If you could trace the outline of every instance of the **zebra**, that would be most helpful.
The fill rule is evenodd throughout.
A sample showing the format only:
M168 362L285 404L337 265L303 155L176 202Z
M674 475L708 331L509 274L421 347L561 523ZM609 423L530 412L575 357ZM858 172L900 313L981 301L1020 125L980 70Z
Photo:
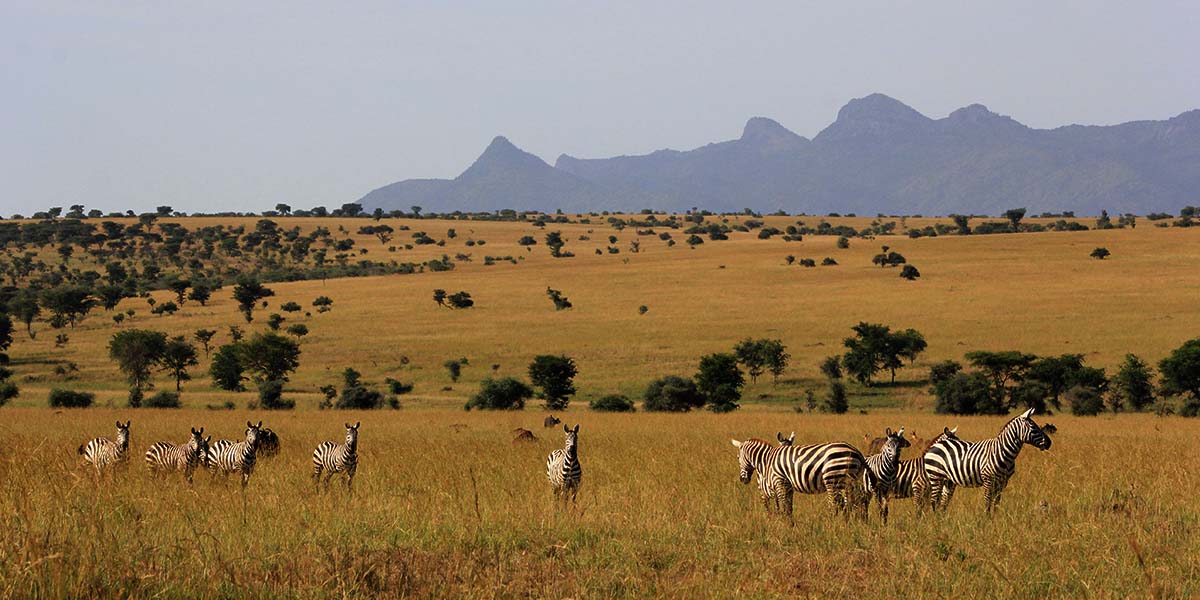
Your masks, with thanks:
M346 442L342 444L326 441L317 446L313 454L313 480L319 489L322 470L326 474L324 482L326 490L333 473L346 472L346 487L348 492L352 493L352 482L356 472L358 455L357 451L358 435L361 421L352 426L346 422Z
M263 428L259 433L260 438L257 449L257 455L266 458L275 456L279 453L280 447L280 442L278 434L269 428Z
M931 505L934 511L947 509L956 486L984 488L983 498L985 510L989 515L999 503L1001 495L1015 470L1015 461L1024 444L1028 443L1043 451L1050 449L1051 441L1031 418L1035 410L1031 408L1007 422L997 437L977 442L967 442L954 438L944 438L936 442L925 455L923 464L929 487Z
M771 471L770 467L773 463L776 448L793 445L795 433L791 433L790 437L784 438L781 432L777 432L778 447L770 447L767 442L754 438L747 440L757 442L746 450L749 453L747 463L751 466L743 476L739 475L741 481L748 484L751 472L756 475L761 499L768 515L781 511L780 498L774 494L768 475ZM741 448L744 443L736 440L732 440L734 447Z
M577 495L582 481L582 470L578 455L578 434L580 427L579 423L572 429L564 424L565 440L564 448L554 450L548 455L546 467L548 479L552 487L556 505L561 497L564 509L569 499L573 503L577 503Z
M848 504L847 494L854 496L860 492L859 479L867 466L861 452L848 444L839 442L798 447L787 445L772 449L766 442L755 438L744 441L730 440L739 451L740 480L748 485L751 475L757 470L762 470L767 480L767 488L780 507L780 512L792 522L792 493L797 492L811 494L825 492L835 512L841 512Z
M892 498L915 498L918 514L922 514L928 503L929 498L927 481L923 464L924 454L928 447L940 440L946 438L958 439L956 435L957 428L944 428L942 433L928 443L920 456L902 460L899 465L895 482L892 488Z
M221 473L227 477L231 473L237 472L241 474L241 487L244 492L256 464L256 450L262 425L262 420L256 425L248 421L244 442L234 442L227 440L221 440L210 446L208 456L208 465L215 473Z
M203 437L203 426L198 430L191 427L191 438L183 444L177 445L166 442L157 442L149 448L145 455L147 466L153 476L163 471L175 471L182 470L189 485L193 483L193 474L195 470L205 459L211 439L211 434L207 439Z
M863 487L864 493L862 500L865 510L873 494L877 502L882 520L886 526L889 512L888 501L898 477L901 450L912 445L904 436L904 430L902 426L898 432L893 432L890 428L886 429L884 441L879 453L866 457L866 468L863 474Z
M130 442L130 429L131 421L127 420L123 425L120 421L116 421L117 434L115 441L104 438L95 438L78 447L77 453L83 456L84 463L92 465L98 474L112 467L120 467L128 464L128 450Z

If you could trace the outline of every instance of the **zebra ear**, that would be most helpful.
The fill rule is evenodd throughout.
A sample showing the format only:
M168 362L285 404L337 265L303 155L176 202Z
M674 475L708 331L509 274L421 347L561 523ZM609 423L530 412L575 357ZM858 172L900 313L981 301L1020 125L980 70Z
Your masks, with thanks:
M737 440L731 439L730 441L735 448L741 448L743 444L743 442Z
M956 434L958 428L957 426L949 431L952 434Z
M904 427L902 426L897 433L898 436L903 437L904 431Z
M790 443L794 441L795 434L794 430L790 435L788 439L789 444Z
M344 425L346 429L352 429L351 425L348 422L344 424Z
M1029 408L1028 410L1024 412L1021 416L1024 418L1028 418L1032 416L1034 413L1036 409L1034 408Z
M891 437L893 434L892 430L888 427L885 432L885 433L887 437Z
M121 428L122 427L122 423L118 420L117 422L116 420L116 426L117 428Z
M127 429L129 428L131 424L131 420L127 420L125 424L125 428Z
M263 423L260 419L256 427L259 428L261 428Z
M570 432L570 428L565 424L563 426L564 432Z
M251 421L247 421L247 427L249 428L253 428L253 425Z
M355 423L354 429L356 430L360 428L361 422L359 421Z
M212 435L208 435L206 439L206 443L210 443L212 438Z
M783 437L781 432L777 432L777 438L778 442L782 443L785 441Z
M574 427L573 432L577 434L580 428L580 424L578 424Z

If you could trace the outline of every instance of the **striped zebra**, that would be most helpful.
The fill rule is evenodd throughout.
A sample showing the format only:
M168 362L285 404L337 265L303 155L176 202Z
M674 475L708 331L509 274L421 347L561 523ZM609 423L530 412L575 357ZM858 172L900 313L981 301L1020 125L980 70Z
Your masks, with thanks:
M191 428L191 436L188 441L183 444L177 445L162 441L156 443L149 448L145 455L147 466L152 475L157 475L162 472L178 471L182 470L189 485L193 483L193 474L197 467L203 463L209 447L211 436L206 439L203 435L203 426L198 430Z
M773 491L769 476L776 452L779 447L790 446L794 443L795 432L785 439L780 432L777 432L778 447L770 447L767 442L756 438L752 438L746 442L757 442L746 449L748 454L746 464L750 466L739 477L742 482L748 484L752 473L756 476L761 499L768 515L781 511L780 499ZM734 447L741 448L746 443L732 440Z
M1051 441L1031 418L1034 412L1032 408L1008 421L997 437L977 442L967 442L954 438L944 438L932 445L924 457L924 468L928 482L931 505L934 511L946 511L956 486L985 488L983 496L985 511L990 514L999 503L1001 495L1015 470L1015 461L1025 443L1044 451L1050 448Z
M346 422L346 440L344 444L326 441L317 446L313 454L313 481L320 488L320 479L323 469L325 472L324 485L327 491L330 478L336 473L344 472L346 476L346 487L348 492L352 493L352 482L356 472L358 456L357 447L360 422L352 426Z
M945 438L958 439L956 435L957 427L953 429L946 428L926 446L921 455L900 462L895 483L892 487L892 498L915 498L918 514L922 514L929 502L928 487L923 464L925 451L934 443Z
M797 492L807 494L826 493L830 504L836 512L842 512L850 501L857 500L861 490L859 481L866 467L863 455L851 445L839 442L798 447L789 445L772 448L763 440L751 439L746 441L730 440L739 451L740 480L748 485L751 475L757 470L763 470L771 496L780 506L780 512L792 520L792 493Z
M104 438L95 438L77 448L77 453L83 456L84 463L92 465L98 474L108 469L128 465L128 450L130 442L130 429L131 421L127 420L123 425L120 421L116 421L117 434L115 441Z
M241 485L244 492L256 463L256 449L260 430L262 425L261 421L256 425L248 421L244 442L235 442L228 440L220 440L210 446L206 463L214 472L214 476L219 473L225 476L236 472L241 474Z
M896 433L887 427L881 451L866 458L866 468L863 473L863 494L864 511L869 503L872 495L875 497L883 523L886 525L889 512L888 501L897 480L900 463L900 456L902 449L911 445L904 437L904 429L902 426Z
M578 423L573 429L563 426L565 434L565 441L564 448L552 451L547 457L547 476L553 490L556 505L561 497L564 509L569 499L574 504L577 500L577 496L582 478L582 470L578 455L577 439L580 427Z

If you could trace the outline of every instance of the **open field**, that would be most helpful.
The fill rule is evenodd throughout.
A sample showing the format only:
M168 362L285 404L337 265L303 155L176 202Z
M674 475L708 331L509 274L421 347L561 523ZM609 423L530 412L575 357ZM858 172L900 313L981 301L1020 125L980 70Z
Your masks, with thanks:
M831 519L823 497L797 496L795 528L764 518L755 487L738 484L736 453L727 440L797 430L797 443L831 439L857 440L862 432L903 425L924 432L955 423L966 440L995 435L1004 418L947 418L931 415L797 415L751 408L730 415L613 415L570 411L567 422L582 421L580 444L585 479L577 512L556 515L544 477L544 455L562 442L562 429L542 430L538 412L490 414L429 410L352 414L305 411L253 414L282 435L282 454L259 465L243 510L236 484L223 485L200 472L193 490L178 478L154 482L145 472L139 455L153 440L181 438L188 426L203 424L218 437L240 435L246 412L5 409L0 453L0 526L0 594L5 596L260 597L340 597L382 593L417 597L706 597L861 597L875 593L878 580L889 580L888 593L916 596L967 597L1001 596L1186 597L1200 595L1200 508L1191 492L1200 484L1200 468L1195 461L1163 459L1200 453L1194 422L1141 415L1087 419L1057 416L1054 446L1044 454L1027 447L996 517L982 516L980 490L959 489L947 515L917 520L912 501L893 501L891 523L883 528L873 510L869 524ZM310 449L323 439L340 439L344 420L362 420L360 471L354 498L317 495L310 487ZM117 417L131 417L135 459L128 473L98 485L78 463L74 448L92 435L110 435ZM539 442L512 447L510 429L521 426L536 430Z
M1090 365L1112 368L1130 351L1153 363L1198 332L1200 287L1200 229L1162 229L1143 224L1135 229L909 239L902 235L852 240L850 249L838 249L833 236L808 236L801 242L756 239L754 233L734 233L728 241L708 242L690 251L676 229L677 246L598 223L549 225L545 229L562 231L575 258L552 259L542 241L546 232L526 223L388 219L442 239L450 226L459 232L442 247L422 246L390 254L371 236L352 236L379 259L424 260L444 254L470 253L473 259L448 272L271 284L276 294L247 330L263 329L267 315L288 300L308 307L319 294L335 300L332 312L291 319L309 325L299 369L284 392L303 406L316 406L319 385L338 382L338 372L350 365L375 384L390 376L417 385L407 402L458 407L497 364L499 374L520 376L536 354L566 353L579 363L578 384L582 400L617 391L636 397L650 380L666 374L692 374L701 355L728 350L742 337L777 337L787 345L793 364L777 387L763 380L745 390L747 399L792 404L806 389L822 387L816 367L821 358L841 351L841 340L860 319L923 332L930 346L913 367L899 371L902 383L923 380L929 364L974 350L1019 350L1041 354L1082 353ZM118 327L99 309L73 330L66 348L55 348L54 333L43 323L36 341L19 333L10 353L22 395L14 404L42 406L50 387L76 387L97 391L99 401L123 405L126 386L104 348L117 327L151 328L188 336L198 328L218 329L217 343L229 342L226 325L246 326L227 288L215 292L207 308L188 302L176 316L151 316L145 299L126 299L117 309L136 309L137 317ZM929 407L923 385L893 388L884 397L859 395L852 402L873 406ZM920 268L922 279L909 283L870 261L885 243ZM184 383L184 402L197 407L232 397L211 387L204 359L193 381ZM470 310L454 311L439 307L430 299L434 288L470 291L478 304ZM280 219L282 226L358 229L364 219ZM471 360L459 383L451 384L441 364L462 356ZM807 268L784 265L786 255L817 260L833 256L838 266ZM544 293L548 286L564 291L576 308L557 313ZM253 219L177 219L186 226L251 223ZM53 374L55 365L75 362L80 370L71 382ZM799 219L815 225L817 217L767 217L767 226L783 227ZM482 265L484 255L524 257L515 264ZM609 246L608 235L617 235L621 254L594 255L595 249ZM1087 257L1097 245L1109 248L1114 256L1101 262ZM530 252L515 243L524 234L540 240ZM830 219L864 228L871 219ZM909 227L927 225L932 219L908 219ZM641 241L641 253L627 252L633 239ZM486 246L466 247L467 239L486 240ZM171 298L170 292L155 292L160 302Z
M1153 228L910 239L902 235L857 240L841 250L832 235L785 242L744 233L689 249L676 229L677 245L600 225L388 219L441 239L450 226L459 233L445 244L389 253L373 237L353 235L375 260L420 261L464 252L473 256L449 272L269 284L276 294L246 325L226 287L204 307L189 301L175 316L151 316L145 298L122 300L137 316L119 326L98 308L56 348L53 329L39 321L32 341L19 327L9 353L21 395L0 411L0 595L7 597L334 597L388 595L415 597L858 597L877 594L881 577L892 594L957 597L1007 596L1188 597L1200 595L1200 506L1192 492L1200 483L1200 425L1194 420L1146 415L1037 417L1059 427L1050 451L1025 450L995 518L984 517L980 490L959 489L947 515L918 519L910 501L894 501L890 525L831 519L824 498L797 496L795 528L763 516L755 487L738 484L736 452L727 441L796 430L798 444L842 439L859 446L863 435L901 426L927 435L956 424L963 440L995 436L1005 418L934 416L925 380L930 364L978 349L1085 354L1088 364L1113 369L1128 351L1153 364L1200 331L1200 229ZM218 329L217 344L229 342L227 325L264 330L267 315L289 300L308 306L320 294L334 299L332 312L288 318L308 325L298 369L284 391L298 410L280 413L244 410L255 394L222 392L211 386L206 358L183 385L184 410L122 409L128 386L107 355L106 343L119 328L145 328L189 336L198 328ZM639 400L646 383L665 374L694 374L699 356L731 348L742 337L780 338L793 358L777 386L766 376L745 389L742 409L731 414L606 414L587 411L585 401L617 391ZM551 506L544 456L562 443L561 429L543 430L537 401L522 413L463 412L459 407L493 371L522 378L533 356L564 352L579 363L578 394L563 420L580 424L584 482L577 511L558 515ZM851 387L851 414L835 416L790 411L810 388L824 394L817 366L861 320L921 330L930 348L889 387ZM152 481L141 458L155 440L182 441L189 427L204 426L215 438L239 438L247 419L260 420L283 436L282 454L259 464L244 506L237 487L199 474L193 489L178 479ZM357 368L372 385L391 377L416 385L400 412L317 412L320 385L337 384L345 367ZM310 486L311 450L320 440L342 440L344 421L362 420L360 471L354 498L316 494ZM93 436L111 437L116 418L134 421L130 472L97 483L74 449ZM99 408L57 411L43 408L53 387L95 391ZM923 275L912 283L870 263L882 244L902 253ZM434 288L471 292L477 307L455 312L431 300ZM279 219L282 226L359 228L363 219ZM562 231L575 258L552 259L541 240L550 230ZM564 291L576 308L556 312L545 294L547 286ZM529 446L510 444L513 427L531 428L540 439ZM451 383L441 363L469 357L460 382ZM785 266L786 257L837 259L838 266ZM177 219L184 225L253 223L254 219ZM817 217L766 218L777 228ZM1113 251L1108 261L1087 258L1097 245ZM539 239L530 252L515 242L526 234ZM519 258L484 267L484 255ZM230 399L237 411L203 410ZM64 377L53 369L72 362L79 370ZM828 219L864 228L872 219ZM160 390L174 387L164 373L154 380ZM612 245L621 254L593 253Z

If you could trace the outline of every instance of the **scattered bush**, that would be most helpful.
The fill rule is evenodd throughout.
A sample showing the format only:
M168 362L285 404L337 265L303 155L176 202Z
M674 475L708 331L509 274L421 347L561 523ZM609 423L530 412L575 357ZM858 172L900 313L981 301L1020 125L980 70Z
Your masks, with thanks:
M826 398L824 408L825 412L837 414L843 414L847 412L849 408L845 385L839 380L831 379L829 385L829 393Z
M1111 255L1110 251L1104 247L1097 247L1091 252L1089 256L1098 260L1102 260Z
M1105 406L1103 398L1099 392L1093 388L1084 386L1075 386L1068 390L1066 394L1066 398L1072 414L1079 416L1094 416L1104 411Z
M645 391L643 397L643 408L647 411L685 412L704 406L705 400L698 391L695 382L690 379L677 376L666 376L650 382Z
M514 378L506 377L498 379L487 378L481 382L480 390L463 407L468 411L474 408L486 410L523 410L526 401L534 396L534 390L524 383Z
M142 402L142 407L153 408L181 408L180 393L163 390L151 396Z
M86 408L93 404L95 397L93 393L79 391L59 389L53 389L49 394L48 401L50 407L59 408Z
M592 400L588 406L593 410L607 412L634 412L635 408L633 402L626 396L619 394L610 394L597 399Z

